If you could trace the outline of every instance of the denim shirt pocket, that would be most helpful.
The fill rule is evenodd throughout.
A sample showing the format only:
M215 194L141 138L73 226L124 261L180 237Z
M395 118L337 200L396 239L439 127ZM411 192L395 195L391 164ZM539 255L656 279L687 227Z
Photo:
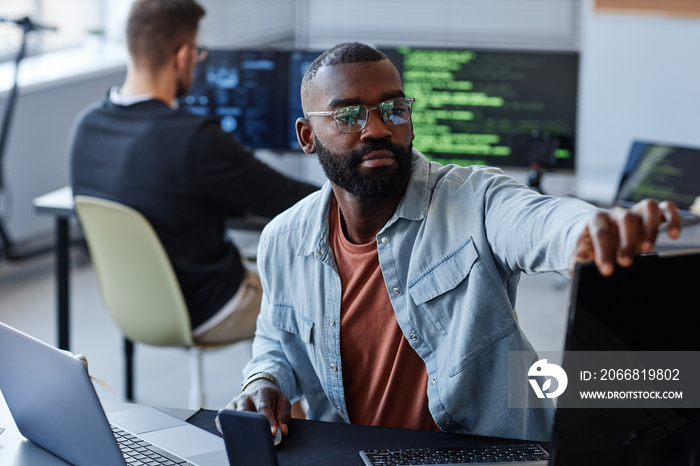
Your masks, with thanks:
M291 334L298 335L301 340L308 344L313 344L313 330L314 322L305 316L297 312L291 304L277 303L273 305L273 317L271 320L272 325L279 329Z
M414 278L410 280L408 286L410 295L417 306L429 315L437 326L441 333L446 334L451 320L451 313L461 299L460 293L446 293L461 286L467 286L466 280L479 257L472 237L468 239L457 247L434 262L424 271Z

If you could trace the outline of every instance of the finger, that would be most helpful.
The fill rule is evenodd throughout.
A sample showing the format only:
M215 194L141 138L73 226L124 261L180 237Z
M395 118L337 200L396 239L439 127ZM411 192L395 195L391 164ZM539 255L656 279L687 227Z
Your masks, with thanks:
M577 241L574 253L571 255L569 263L569 271L571 276L573 276L575 272L576 264L583 262L595 260L593 245L588 227L586 226Z
M670 238L676 239L680 236L681 230L681 221L680 214L675 203L670 201L664 201L658 204L663 216L663 220L668 226L667 232Z
M608 214L604 213L598 213L591 218L588 223L588 229L592 243L595 262L600 272L604 276L609 276L613 274L616 255L619 243L619 235L617 227Z
M282 432L282 434L286 436L289 428L288 425L291 419L291 404L287 398L280 394L277 401L276 406L276 410L275 415L277 423ZM275 433L273 431L273 436Z
M254 410L264 415L268 420L270 424L271 430L273 437L276 433L278 428L275 412L268 393L264 389L259 395L255 397L255 408Z
M630 266L633 262L635 257L647 244L648 239L647 232L642 215L626 209L612 209L611 214L618 230L618 239L619 243L616 255L616 260L618 264L624 267ZM650 248L653 248L653 240L650 244Z
M275 387L269 386L260 391L265 404L265 411L261 411L258 405L258 410L266 415L270 421L271 431L273 436L277 435L278 429L284 435L288 435L289 424L291 417L291 404L286 396Z
M658 235L658 231L663 219L659 205L656 201L649 199L640 202L631 208L631 212L641 217L643 230L641 240L640 251L645 252L649 252L653 250Z

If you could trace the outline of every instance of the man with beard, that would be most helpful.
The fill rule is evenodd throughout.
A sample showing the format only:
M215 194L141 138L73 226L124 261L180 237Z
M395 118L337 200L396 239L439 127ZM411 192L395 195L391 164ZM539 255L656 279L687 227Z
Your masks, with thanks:
M302 81L302 101L305 117L297 121L297 137L304 152L317 154L330 182L270 223L262 235L258 258L264 292L251 361L246 368L242 391L228 407L262 412L269 418L273 432L288 433L289 401L306 397L309 418L383 426L541 440L549 438L552 418L551 405L528 395L527 370L537 356L517 324L514 313L516 289L521 272L567 271L576 260L595 260L603 274L611 274L616 263L629 266L635 254L652 249L660 223L668 220L670 237L679 235L679 217L674 204L646 201L630 210L601 211L579 200L554 198L536 193L493 168L441 166L412 149L411 98L404 95L400 75L386 56L366 45L351 43L334 46L310 65ZM508 409L508 355L512 350L528 354L527 363L511 369L524 383L510 395L530 409Z
M290 179L259 161L219 126L217 120L192 114L177 107L177 98L187 93L192 82L195 65L206 56L206 50L197 46L198 25L205 12L194 0L136 0L131 7L127 25L127 40L130 57L124 86L110 91L104 100L87 109L77 123L71 151L71 173L73 193L109 199L131 206L144 215L155 229L171 261L188 306L195 340L200 343L223 343L253 337L262 289L256 272L246 267L236 247L226 235L225 217L248 213L272 217L318 188Z

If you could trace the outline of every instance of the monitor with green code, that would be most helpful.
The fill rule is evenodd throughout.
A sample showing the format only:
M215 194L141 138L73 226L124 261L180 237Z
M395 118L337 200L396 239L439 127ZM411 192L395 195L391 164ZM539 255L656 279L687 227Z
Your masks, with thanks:
M431 159L446 164L539 167L574 170L576 129L579 55L574 52L517 51L433 48L415 48L404 46L389 49L381 48L402 74L405 95L416 98L412 116L415 134L414 146Z

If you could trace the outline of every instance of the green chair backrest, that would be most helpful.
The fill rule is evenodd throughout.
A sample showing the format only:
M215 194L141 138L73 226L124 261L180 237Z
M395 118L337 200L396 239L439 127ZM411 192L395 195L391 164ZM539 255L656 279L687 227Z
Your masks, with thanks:
M185 300L169 259L158 237L147 219L137 211L120 203L84 195L78 195L74 198L76 211L82 227L97 276L103 300L114 321L128 339L133 341L159 346L193 346L192 331Z

